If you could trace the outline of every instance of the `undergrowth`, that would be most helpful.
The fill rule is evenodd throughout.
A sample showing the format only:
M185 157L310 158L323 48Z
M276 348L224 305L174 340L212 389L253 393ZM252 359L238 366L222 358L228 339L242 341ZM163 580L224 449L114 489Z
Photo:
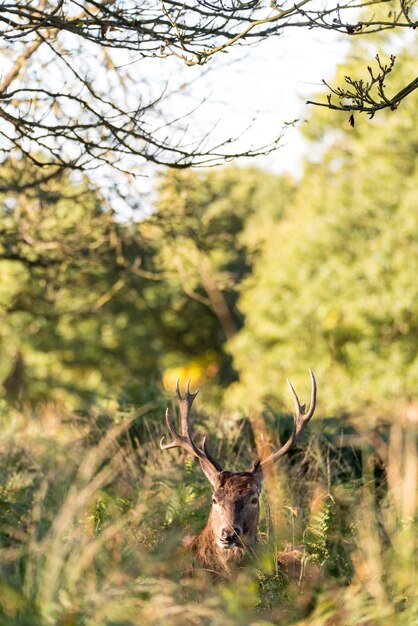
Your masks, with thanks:
M4 419L0 447L0 530L1 552L0 589L0 626L102 626L240 624L257 626L282 623L318 625L418 624L416 519L417 471L416 430L413 425L395 426L388 438L384 472L377 477L375 456L367 445L354 456L335 446L335 439L314 433L289 461L278 466L276 476L267 484L262 503L258 552L251 565L239 570L234 580L215 584L208 573L196 571L193 577L185 575L189 565L187 554L181 549L182 539L203 529L210 505L210 489L196 463L176 451L161 453L157 445L163 428L146 408L123 407L123 414L59 418L54 408L12 414ZM222 456L233 461L231 469L248 468L252 452L250 439L242 446L245 429L236 429L241 445L233 437L218 444ZM289 580L277 565L277 551L300 549L304 568L300 581Z

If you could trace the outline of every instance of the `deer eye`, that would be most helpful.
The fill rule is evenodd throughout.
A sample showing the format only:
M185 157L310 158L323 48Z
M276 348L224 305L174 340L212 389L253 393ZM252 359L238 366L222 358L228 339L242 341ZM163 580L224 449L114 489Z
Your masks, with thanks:
M218 502L215 497L212 497L212 502L214 505L218 503Z

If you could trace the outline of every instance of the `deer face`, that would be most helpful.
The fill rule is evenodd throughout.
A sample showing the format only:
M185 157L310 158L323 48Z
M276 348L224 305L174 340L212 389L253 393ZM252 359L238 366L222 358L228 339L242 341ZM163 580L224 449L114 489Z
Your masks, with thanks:
M236 547L251 547L255 544L259 513L259 497L261 486L252 472L235 473L227 472L222 472L218 475L212 499L212 509L210 517L210 523L215 540L218 547L226 550Z

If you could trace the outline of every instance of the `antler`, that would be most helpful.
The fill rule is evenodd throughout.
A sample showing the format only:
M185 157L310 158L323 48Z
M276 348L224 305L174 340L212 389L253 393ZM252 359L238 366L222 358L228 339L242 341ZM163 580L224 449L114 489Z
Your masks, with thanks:
M223 471L220 465L209 453L206 442L206 437L203 437L201 449L195 443L192 438L190 427L190 413L193 402L199 391L192 393L190 390L190 379L187 383L184 399L181 395L179 387L179 380L176 384L176 390L180 411L181 435L177 430L170 416L168 407L165 414L167 426L174 440L171 443L163 444L165 437L160 440L160 448L163 450L177 447L182 448L194 456L198 458L201 463L203 471L212 475L216 472L216 474Z
M287 454L303 431L306 425L314 414L316 402L316 381L313 373L310 368L309 370L311 381L311 393L310 406L308 412L305 414L306 405L300 403L297 394L290 381L286 379L292 394L294 401L295 410L293 431L290 437L284 445L278 450L272 453L259 464L260 469L265 469L286 454Z

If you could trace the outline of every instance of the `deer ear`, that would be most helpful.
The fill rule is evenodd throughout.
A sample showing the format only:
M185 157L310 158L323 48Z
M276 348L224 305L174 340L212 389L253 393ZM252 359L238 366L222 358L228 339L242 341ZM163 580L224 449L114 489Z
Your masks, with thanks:
M219 487L220 479L220 475L223 471L218 471L211 463L203 459L199 459L200 465L202 470L206 477L212 485L215 490Z

